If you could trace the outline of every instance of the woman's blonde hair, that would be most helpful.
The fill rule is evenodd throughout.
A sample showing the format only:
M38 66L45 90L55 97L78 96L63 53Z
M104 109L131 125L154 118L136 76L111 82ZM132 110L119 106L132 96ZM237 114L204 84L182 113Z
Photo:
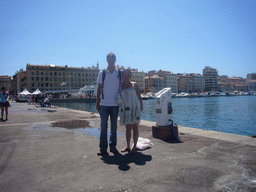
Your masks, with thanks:
M130 77L132 77L132 73L130 69L129 68L125 68L127 69L122 70L122 76L124 72L127 71L130 73Z

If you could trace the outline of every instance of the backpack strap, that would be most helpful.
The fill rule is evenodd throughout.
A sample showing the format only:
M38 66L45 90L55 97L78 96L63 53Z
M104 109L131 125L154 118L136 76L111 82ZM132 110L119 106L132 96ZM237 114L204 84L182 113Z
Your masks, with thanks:
M121 83L121 72L123 72L119 69L118 68L119 81L120 85Z
M102 99L104 99L103 89L104 85L104 82L106 74L106 69L104 69L102 73L103 73L102 76Z

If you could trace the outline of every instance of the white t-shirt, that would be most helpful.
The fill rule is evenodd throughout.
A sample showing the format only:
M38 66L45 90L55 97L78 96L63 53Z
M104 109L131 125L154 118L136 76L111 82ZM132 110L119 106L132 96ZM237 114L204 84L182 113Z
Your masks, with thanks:
M100 104L104 106L118 106L117 102L116 104L116 99L119 89L119 76L118 71L119 70L115 69L112 74L106 69L106 74L103 87L103 91L104 99L102 99L102 93L101 96L101 102ZM99 84L102 84L102 79L103 71L102 69L99 73L97 80L98 85Z

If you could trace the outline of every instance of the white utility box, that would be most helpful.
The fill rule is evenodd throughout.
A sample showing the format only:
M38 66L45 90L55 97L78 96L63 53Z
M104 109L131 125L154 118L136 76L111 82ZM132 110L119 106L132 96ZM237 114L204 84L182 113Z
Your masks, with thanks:
M155 97L156 103L156 126L169 126L171 123L172 115L172 104L171 99L172 97L171 92L171 88L169 87L161 90L157 93L156 94L156 99Z

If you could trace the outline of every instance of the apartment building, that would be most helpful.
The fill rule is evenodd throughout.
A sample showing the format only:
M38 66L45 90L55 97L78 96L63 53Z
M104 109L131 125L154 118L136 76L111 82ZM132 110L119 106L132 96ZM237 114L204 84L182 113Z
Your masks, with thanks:
M2 76L1 74L0 79L0 89L2 87L6 87L6 89L9 93L11 89L11 78L12 80L11 76L4 75Z
M247 74L247 80L256 80L256 73L249 73L251 74Z
M177 74L172 73L169 71L160 70L156 73L159 77L163 77L165 80L165 87L171 87L171 91L175 93L179 92L178 91L178 85L177 78Z
M140 89L141 93L145 93L145 74L144 72L140 72L136 70L131 70L132 74L131 81L133 81L137 83Z
M253 80L247 80L246 83L247 87L248 85L248 90L251 91L256 91L256 80L252 79Z
M247 91L253 89L253 83L251 85L250 83L248 84L249 81L251 81L253 82L253 80L247 80L247 81L241 77L235 77L221 76L217 79L219 79L219 83L218 83L220 87L218 89L219 91L224 92L242 91Z
M46 91L59 91L77 90L85 86L90 85L96 80L99 72L98 65L97 63L97 67L79 68L64 66L56 66L52 64L48 65L35 65L27 64L26 68L27 76L27 87L28 91L32 92L39 88L39 90L43 92Z
M21 69L15 73L15 76L14 74L12 78L11 85L10 94L15 95L16 95L21 92L26 88L26 82L27 84L26 77L26 71L25 71L22 69Z
M145 92L151 92L155 93L159 91L164 88L165 88L165 79L162 77L157 76L159 75L154 75L152 76L146 76L145 79Z
M206 66L203 70L203 75L205 78L205 90L208 91L217 91L218 89L218 71L215 69L208 66Z
M178 80L178 91L181 92L204 92L205 90L205 77L203 75L197 74L181 74L183 75L179 75Z

